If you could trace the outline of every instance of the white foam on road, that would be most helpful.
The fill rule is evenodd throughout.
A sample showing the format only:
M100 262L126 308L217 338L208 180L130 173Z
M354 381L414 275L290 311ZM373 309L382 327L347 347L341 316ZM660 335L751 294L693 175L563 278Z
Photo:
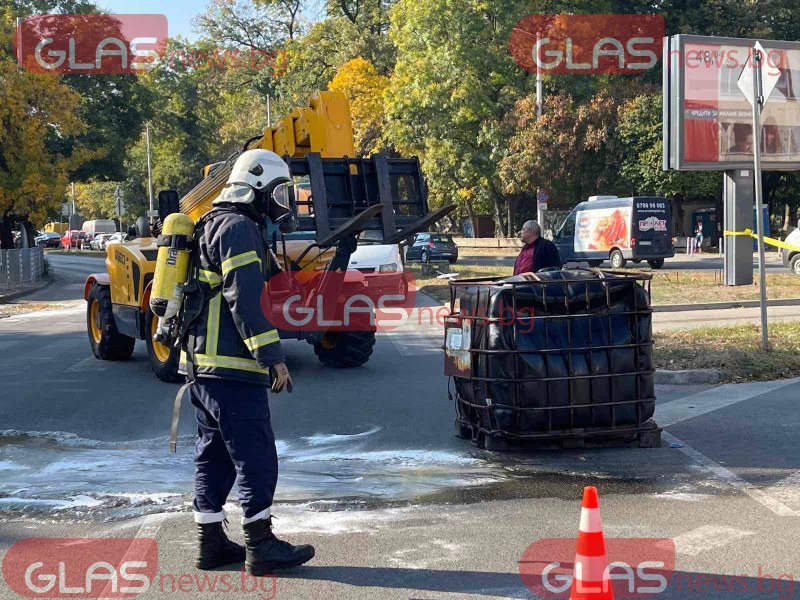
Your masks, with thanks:
M80 305L68 307L68 308L48 310L34 311L5 318L0 321L3 325L24 322L33 319L39 319L53 317L77 315L85 312L85 301L79 301Z
M28 468L24 466L9 460L0 460L0 471L8 471L25 470Z
M302 453L284 458L288 462L347 461L358 461L372 463L394 463L403 466L429 465L433 464L442 465L472 465L480 463L480 459L465 455L443 451L415 450L382 450L378 451L322 452Z
M310 445L314 446L340 444L359 439L364 438L379 432L382 428L377 426L363 432L354 434L317 434L312 436L308 436L301 438Z

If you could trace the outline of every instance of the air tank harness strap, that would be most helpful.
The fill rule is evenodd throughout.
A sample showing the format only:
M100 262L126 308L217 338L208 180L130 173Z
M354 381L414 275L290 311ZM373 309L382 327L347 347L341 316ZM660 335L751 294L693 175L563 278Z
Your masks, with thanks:
M172 234L174 235L159 235L156 244L159 247L169 247L178 250L185 250L191 247L191 237L186 235Z
M191 381L180 387L175 397L173 405L173 410L170 435L169 448L170 452L176 453L177 449L177 445L178 429L180 413L183 398L188 393L188 389L191 384Z
M780 248L787 249L793 251L800 251L800 247L792 245L780 240L767 236L763 237L765 243ZM730 231L726 230L723 232L725 236L747 236L758 240L758 235L748 228L742 231Z

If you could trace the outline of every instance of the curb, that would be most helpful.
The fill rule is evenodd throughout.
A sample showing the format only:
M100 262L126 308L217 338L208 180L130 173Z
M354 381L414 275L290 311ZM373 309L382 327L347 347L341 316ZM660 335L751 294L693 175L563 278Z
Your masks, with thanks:
M679 385L692 384L715 384L720 382L721 374L719 370L715 369L706 369L678 370L674 371L663 369L656 369L654 379L655 384Z
M760 302L756 299L751 301L739 301L708 303L692 304L656 305L651 306L653 312L672 312L695 311L724 309L739 308L756 308L760 306ZM767 306L771 307L780 306L796 306L800 305L800 298L787 298L785 299L776 299L767 301Z
M21 290L0 296L0 304L5 304L33 293L43 290L53 283L54 279L52 276L48 276L47 280L43 284L36 287Z

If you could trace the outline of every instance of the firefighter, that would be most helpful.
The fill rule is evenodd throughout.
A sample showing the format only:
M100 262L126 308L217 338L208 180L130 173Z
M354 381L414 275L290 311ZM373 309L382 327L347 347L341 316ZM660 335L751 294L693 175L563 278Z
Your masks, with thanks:
M194 512L199 544L196 566L202 570L244 561L247 573L259 576L304 564L315 555L311 545L294 546L274 536L270 511L278 475L278 461L268 402L268 388L277 393L292 386L277 331L269 321L270 310L265 282L278 266L265 241L266 222L293 218L287 198L291 180L288 166L278 155L266 150L247 150L236 160L225 188L213 204L213 208L198 224L194 263L202 299L197 315L187 329L180 367L187 375L187 394L193 405L198 427L195 461L196 466ZM222 528L227 516L222 506L236 481L242 510L245 548L230 541Z

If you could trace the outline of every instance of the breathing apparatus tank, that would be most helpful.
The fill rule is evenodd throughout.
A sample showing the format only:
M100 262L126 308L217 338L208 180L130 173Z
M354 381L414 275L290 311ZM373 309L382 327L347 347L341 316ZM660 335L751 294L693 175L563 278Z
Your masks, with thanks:
M159 329L155 337L160 337L167 332L162 329L167 321L178 314L183 303L184 287L188 279L194 229L194 223L190 217L182 213L172 213L165 218L161 234L158 239L158 252L150 299L150 309L160 318Z

